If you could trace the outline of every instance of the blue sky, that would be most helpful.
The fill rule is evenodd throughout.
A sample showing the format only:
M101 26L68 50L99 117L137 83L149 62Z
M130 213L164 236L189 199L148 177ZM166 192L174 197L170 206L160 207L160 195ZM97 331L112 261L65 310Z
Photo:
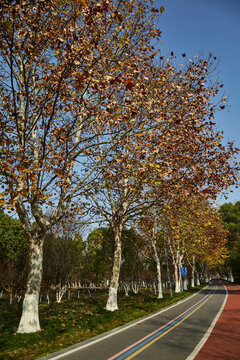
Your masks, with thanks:
M181 63L181 54L185 53L189 59L197 55L207 56L209 52L213 53L219 61L217 72L217 77L224 85L224 92L228 99L229 110L220 112L216 116L217 129L224 131L224 142L233 140L236 146L240 148L240 0L155 0L155 6L159 7L163 5L166 9L161 16L159 23L159 27L162 32L161 40L163 43L160 47L161 53L165 55L172 51L179 59ZM240 199L240 188L237 189L233 188L233 193L229 193L228 199L218 197L218 202L221 204L225 202L234 202Z

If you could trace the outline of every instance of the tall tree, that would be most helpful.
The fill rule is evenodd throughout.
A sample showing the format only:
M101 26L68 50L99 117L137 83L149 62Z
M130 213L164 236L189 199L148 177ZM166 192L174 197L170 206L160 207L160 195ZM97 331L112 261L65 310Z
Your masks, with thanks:
M116 141L110 145L112 149L119 139L117 131L118 121L117 116L113 119L106 116L112 111L117 112L117 103L112 100L112 95L119 87L131 89L132 57L137 58L140 53L147 55L152 36L159 36L152 21L155 14L146 0L140 1L120 1L68 0L33 1L17 0L8 3L4 2L0 8L0 132L1 182L2 186L1 203L10 209L15 209L27 236L29 247L29 273L21 320L18 329L19 334L40 331L38 308L38 302L42 273L42 253L44 239L53 226L61 221L72 208L75 199L76 209L84 212L84 204L79 199L83 190L83 186L100 163L96 158L93 167L84 161L86 156L95 145L96 139L94 128L98 119L97 126L101 125L100 142L106 143L109 131ZM76 185L76 173L81 181ZM105 156L110 149L105 148Z
M84 278L90 281L102 281L108 279L111 271L113 254L114 249L113 242L113 235L111 229L103 227L100 227L93 230L88 236L86 242L85 268L84 271Z
M162 285L161 264L161 254L164 250L164 243L163 245L164 235L161 216L159 220L158 215L161 211L160 209L157 210L155 206L146 212L140 218L138 227L144 238L149 249L153 250L150 252L156 265L157 279L157 289L158 299L162 299L163 297Z
M220 215L224 225L228 232L227 239L228 240L227 245L230 255L229 261L225 264L228 269L233 271L233 275L239 278L240 266L240 208L240 201L238 201L234 204L230 203L226 203L221 206L219 210Z
M1 286L11 292L15 289L19 288L23 290L24 281L26 276L27 270L26 262L28 249L27 244L27 240L24 232L22 228L19 220L12 218L1 211L0 214L0 282Z
M84 262L84 256L85 244L80 234L78 233L69 234L69 233L65 231L61 234L51 233L47 234L43 247L43 282L42 280L43 287L48 290L52 284L53 285L58 286L60 292L62 287L66 285L67 282L74 282L79 279L81 274Z
M180 291L180 268L183 262L191 266L192 270L192 286L194 286L194 278L196 270L196 264L204 264L205 269L213 269L218 265L222 264L226 256L226 234L215 209L211 207L208 201L200 197L190 197L182 195L175 199L175 202L165 208L163 220L165 224L165 230L167 234L168 244L171 252L175 270L176 285L176 290Z
M121 234L125 224L147 209L159 199L174 198L175 194L187 188L189 193L200 193L211 198L215 197L218 192L223 190L236 181L237 164L232 161L232 157L237 151L230 142L225 148L221 142L222 135L215 130L212 120L214 113L218 108L213 99L218 92L221 85L217 83L211 83L209 75L213 59L208 60L196 59L180 69L176 68L168 61L160 67L148 63L142 71L131 77L132 87L136 90L125 97L119 97L118 102L122 109L118 117L130 117L135 126L131 128L124 140L104 157L102 143L98 143L94 153L101 161L101 166L95 174L95 182L85 187L86 193L96 211L95 213L107 222L112 227L115 238L115 248L113 270L106 309L113 311L117 309L117 294L122 252ZM141 76L145 82L143 90L140 81ZM122 132L120 123L117 131ZM224 108L224 101L218 106Z

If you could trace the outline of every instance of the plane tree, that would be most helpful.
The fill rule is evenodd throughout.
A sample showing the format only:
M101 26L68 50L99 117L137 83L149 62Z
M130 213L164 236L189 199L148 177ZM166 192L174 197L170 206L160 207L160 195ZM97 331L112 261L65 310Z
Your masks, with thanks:
M154 261L156 265L157 281L157 294L159 300L163 298L162 284L161 263L161 259L164 255L165 248L164 243L164 233L161 218L161 208L157 208L157 206L153 206L141 216L140 217L138 223L138 230L144 239L145 240L147 249L150 256Z
M24 284L25 279L26 281L27 267L26 263L28 250L27 241L25 234L18 219L11 218L9 215L4 214L4 212L0 210L0 279L0 283L1 289L8 290L11 299L12 297L13 290L23 290Z
M229 203L225 203L220 207L219 211L223 224L225 228L228 232L227 237L227 247L229 251L229 257L228 261L226 261L225 265L228 270L231 279L233 280L233 276L239 277L239 272L240 268L239 264L240 262L240 231L239 219L240 209L240 203L238 200L235 204ZM233 272L233 274L230 273Z
M226 241L226 232L222 225L216 209L211 206L208 200L201 197L190 197L183 194L175 198L175 202L168 203L163 209L162 218L162 225L164 229L165 237L173 260L175 275L175 288L176 292L180 292L180 269L183 264L188 265L192 268L192 286L194 286L195 273L199 283L199 275L197 269L202 268L206 274L208 269L213 269L224 262L225 257L227 256Z
M42 289L48 292L52 285L58 289L58 293L61 293L63 287L65 287L67 283L74 283L79 280L84 266L85 244L80 234L76 232L63 231L58 233L53 231L47 234L43 246L43 270Z
M38 307L39 294L42 277L42 256L44 239L53 227L74 211L85 212L85 204L81 200L84 185L101 162L95 158L93 166L85 161L87 155L96 144L95 125L102 127L97 140L105 144L105 156L109 150L108 145L109 132L114 140L109 146L111 150L124 136L124 131L119 138L117 129L120 119L107 116L111 111L118 113L118 105L113 96L119 88L132 90L131 75L134 70L135 58L137 63L152 55L150 42L153 37L157 38L159 33L154 24L154 18L157 12L147 1L113 1L103 0L97 1L69 0L31 1L19 0L2 4L0 12L0 151L1 205L11 211L16 211L27 237L29 249L29 274L18 333L30 333L40 330ZM76 185L76 173L81 180ZM106 115L101 119L102 114Z
M94 155L102 162L95 175L95 179L90 186L85 187L87 198L91 203L94 214L100 219L107 222L113 231L115 246L113 268L106 308L111 311L118 310L117 293L122 255L122 244L121 237L124 226L130 223L158 201L170 201L181 191L187 188L188 194L200 194L206 197L215 198L218 193L225 190L236 181L238 165L231 159L237 151L231 142L225 146L221 142L222 134L216 131L213 119L215 111L219 108L224 108L225 98L218 105L214 103L214 99L222 85L218 83L212 83L209 79L211 66L213 59L203 60L198 58L179 68L173 66L170 60L159 66L150 63L143 71L145 82L144 91L138 92L139 74L132 76L132 86L136 91L118 97L118 103L121 109L117 117L130 117L135 125L121 143L104 157L104 146L99 142L95 149ZM119 124L118 131L123 130ZM96 135L101 131L96 129Z

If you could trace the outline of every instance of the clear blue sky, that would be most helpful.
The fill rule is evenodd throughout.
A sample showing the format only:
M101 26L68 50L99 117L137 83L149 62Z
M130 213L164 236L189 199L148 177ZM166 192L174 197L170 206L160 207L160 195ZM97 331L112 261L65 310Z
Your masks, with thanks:
M224 131L224 142L233 140L236 146L240 148L240 0L155 0L155 7L165 6L165 10L161 16L159 23L159 27L162 32L161 40L163 44L159 46L161 50L161 53L165 55L172 51L179 59L181 63L181 54L185 53L189 59L197 55L207 56L209 52L213 53L218 58L219 62L217 70L217 77L224 85L225 96L229 98L228 104L230 107L228 111L219 112L216 116L215 120L217 124L217 128ZM240 188L237 189L233 188L233 193L230 193L228 199L220 198L217 200L221 204L225 202L234 202L240 199Z

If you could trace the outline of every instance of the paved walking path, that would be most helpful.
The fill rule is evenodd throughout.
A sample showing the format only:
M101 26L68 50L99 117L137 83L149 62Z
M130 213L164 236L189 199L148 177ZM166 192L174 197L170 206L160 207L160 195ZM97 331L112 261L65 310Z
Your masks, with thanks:
M222 312L211 334L206 342L203 346L200 351L194 359L197 360L240 360L240 286L235 284L228 284L223 282L227 289L228 293L228 297L226 303Z

